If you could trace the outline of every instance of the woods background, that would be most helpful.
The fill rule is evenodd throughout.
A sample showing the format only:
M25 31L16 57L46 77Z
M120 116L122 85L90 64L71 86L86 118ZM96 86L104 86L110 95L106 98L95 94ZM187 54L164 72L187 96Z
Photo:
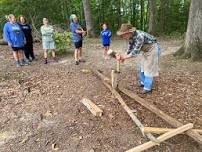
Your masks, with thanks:
M109 0L91 0L90 3L92 17L93 23L93 28L98 36L100 28L99 24L105 21L109 23L110 29L114 32L120 27L121 23L129 22L135 26L139 29L147 31L150 30L150 32L160 35L181 35L186 31L188 19L190 0ZM61 26L62 28L66 29L68 24L69 16L74 13L78 15L79 18L82 25L85 26L85 21L83 5L82 0L78 1L79 0L0 0L0 13L1 29L6 21L4 15L12 13L18 16L22 14L26 16L33 25L37 29L41 26L43 17L48 17L52 23L52 24ZM148 19L151 17L151 20Z

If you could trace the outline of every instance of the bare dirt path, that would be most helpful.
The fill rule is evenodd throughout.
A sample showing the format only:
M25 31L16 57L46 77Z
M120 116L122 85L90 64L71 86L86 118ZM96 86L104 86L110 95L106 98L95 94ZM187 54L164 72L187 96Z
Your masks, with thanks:
M36 52L39 60L34 62L29 66L20 68L16 68L13 64L12 55L8 47L0 47L0 116L0 151L5 152L47 152L51 151L72 152L122 152L142 143L146 141L145 139L126 113L110 93L99 80L91 73L83 73L82 70L92 67L102 70L105 75L109 76L111 70L117 63L113 60L104 61L102 57L102 51L100 47L100 42L98 39L86 40L84 49L87 62L78 66L74 65L71 53L61 58L58 64L51 63L47 65L42 64L41 50L36 44ZM160 40L162 47L162 57L160 65L161 69L161 75L157 81L153 93L144 97L147 100L153 103L162 110L166 112L184 123L193 122L196 128L201 128L202 124L202 74L201 63L191 63L186 60L177 60L169 54L175 51L180 45L182 41L168 40ZM191 139L184 135L180 135L159 146L147 151L150 152L182 152L186 151L199 152L200 150L197 144ZM129 106L137 110L136 114L146 126L163 127L171 127L166 123L127 97L123 96ZM137 86L137 75L135 69L135 60L130 60L121 66L122 70L120 81L129 89L139 93L140 89ZM79 102L85 96L93 101L104 111L104 115L100 118L96 118ZM115 39L112 44L112 49L122 52L126 46L126 42Z

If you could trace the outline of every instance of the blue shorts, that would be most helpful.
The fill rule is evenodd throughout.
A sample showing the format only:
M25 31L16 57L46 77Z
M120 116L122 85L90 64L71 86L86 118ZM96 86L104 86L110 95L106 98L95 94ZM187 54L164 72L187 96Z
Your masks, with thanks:
M74 43L76 49L82 48L83 43L82 40L81 41L75 42Z
M43 49L48 50L50 49L51 50L55 49L55 42L53 41L44 41L42 42L43 48Z
M109 47L111 45L109 44L103 44L104 47Z

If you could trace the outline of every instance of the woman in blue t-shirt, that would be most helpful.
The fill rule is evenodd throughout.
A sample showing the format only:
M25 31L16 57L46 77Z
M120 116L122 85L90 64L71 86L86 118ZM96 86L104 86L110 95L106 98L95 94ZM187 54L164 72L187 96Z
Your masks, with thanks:
M16 62L17 67L23 66L24 65L28 65L28 63L24 58L24 53L23 49L26 41L24 34L20 27L16 22L16 19L14 15L10 14L8 17L9 22L6 23L3 30L4 34L4 38L7 43L8 41L8 45L12 48L13 52L13 55Z
M103 30L101 31L102 43L104 50L104 58L107 59L108 59L108 57L107 53L109 49L111 41L110 39L112 35L112 33L108 28L108 27L107 23L103 23L102 26Z
M32 30L31 25L27 23L26 19L25 17L21 15L19 18L19 24L24 34L26 39L26 43L24 48L24 52L26 57L29 61L31 61L35 59L35 56L33 50L33 43Z

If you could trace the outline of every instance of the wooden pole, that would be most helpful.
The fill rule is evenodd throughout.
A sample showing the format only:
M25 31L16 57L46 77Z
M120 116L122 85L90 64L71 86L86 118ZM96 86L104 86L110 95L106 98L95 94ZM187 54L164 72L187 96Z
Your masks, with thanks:
M177 135L182 133L192 128L193 128L193 124L192 123L188 123L190 124L185 125L173 130L166 133L162 135L157 138L158 140L158 141L162 142ZM151 141L148 141L150 142L145 143L134 148L127 151L125 152L141 152L157 145L157 144Z
M121 96L116 90L111 87L112 86L108 84L110 83L108 83L103 79L108 79L98 71L95 72L95 73L102 81L105 86L109 89L119 102L124 109L135 123L137 126L141 131L144 137L146 135L148 139L151 139L149 140L156 142L154 143L158 143L158 139L157 141L156 138L150 133L148 133L144 134L143 131L144 127L143 125L133 112L126 104Z
M170 116L164 112L157 108L150 102L148 102L138 96L131 91L123 88L119 87L119 90L125 94L133 99L144 107L148 109L149 110L154 113L161 118L174 127L179 127L183 125L183 124L174 118ZM192 130L187 131L186 134L192 138L201 145L202 145L202 136L194 130L190 129Z
M118 87L118 81L117 74L115 70L112 70L111 73L111 80L112 88L117 89Z
M174 128L163 128L149 127L144 127L144 131L143 129L144 133L148 133L161 134L174 130ZM202 134L202 130L200 129L191 129L193 130L200 134Z
M119 74L120 72L120 61L117 61L117 70L116 70Z

